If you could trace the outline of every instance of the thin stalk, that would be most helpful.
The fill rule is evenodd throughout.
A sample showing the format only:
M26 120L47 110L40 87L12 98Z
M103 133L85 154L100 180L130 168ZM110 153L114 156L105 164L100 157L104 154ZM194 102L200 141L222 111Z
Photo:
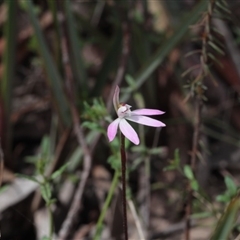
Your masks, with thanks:
M52 239L53 235L53 228L54 230L53 223L53 216L51 208L51 204L47 206L48 213L49 219L49 239Z
M49 222L49 239L52 239L54 230L53 218L53 214L51 208L52 203L51 200L51 196L48 196L48 199L43 198L45 199L46 207L48 212ZM48 180L44 175L44 180L43 185L42 183L43 188L47 189Z
M96 231L93 240L97 240L100 239L100 235L102 230L102 224L106 214L108 208L112 200L114 192L118 184L119 175L119 171L117 170L116 169L110 188L107 197L104 203L103 208L99 217L98 222L97 220Z
M194 174L196 172L196 168L197 154L199 146L200 131L201 123L201 115L202 105L202 101L199 96L196 101L196 108L195 116L196 120L194 128L193 139L193 143L191 155L191 163L190 161L191 168ZM185 231L185 240L190 240L191 217L192 212L192 208L193 194L194 192L189 182L188 187L188 194L186 210L186 214Z
M125 137L121 132L121 154L122 172L122 198L123 216L123 221L124 239L127 240L128 240L128 231L127 218L127 214L126 191L126 161L125 144Z
M199 150L200 131L201 125L202 116L201 115L203 102L202 97L204 96L203 85L203 81L205 77L209 74L206 70L208 62L208 50L207 46L210 44L211 34L211 22L213 15L213 11L215 4L216 0L212 0L208 2L208 9L201 21L204 23L204 30L205 34L202 38L202 49L200 58L201 70L199 75L195 79L191 84L199 83L196 88L197 96L195 96L196 103L195 112L194 117L195 115L195 120L193 136L192 145L190 164L194 176L196 172L196 167L197 157ZM191 217L193 205L194 190L192 188L190 182L188 184L188 188L187 192L188 192L186 209L185 232L185 240L190 240Z

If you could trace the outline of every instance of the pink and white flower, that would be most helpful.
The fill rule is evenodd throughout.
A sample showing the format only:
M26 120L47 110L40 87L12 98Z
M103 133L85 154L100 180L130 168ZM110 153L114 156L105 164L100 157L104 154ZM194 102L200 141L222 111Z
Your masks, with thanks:
M118 116L118 118L113 121L108 127L107 132L108 138L110 142L114 139L117 133L118 128L119 126L120 130L126 138L127 138L136 145L138 145L140 141L138 136L136 132L132 127L126 120L127 120L141 124L154 127L162 127L166 126L165 124L160 121L145 116L158 115L164 114L164 112L156 109L140 109L132 111L130 110L131 106L127 104L121 103L119 103L119 94L120 90L118 86L117 85L113 98L113 104L115 109Z

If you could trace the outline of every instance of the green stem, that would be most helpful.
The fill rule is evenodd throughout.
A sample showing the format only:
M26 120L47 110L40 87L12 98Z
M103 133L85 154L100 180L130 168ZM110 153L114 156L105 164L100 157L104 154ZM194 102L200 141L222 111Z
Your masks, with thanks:
M100 239L100 235L102 230L102 223L104 219L108 208L111 202L113 195L118 183L119 173L118 169L117 171L116 169L110 188L107 197L104 203L103 208L99 217L98 222L97 220L96 231L93 239L96 240Z
M53 218L53 214L51 208L52 203L51 198L51 193L49 197L48 193L47 196L43 197L43 194L42 196L45 201L46 207L48 212L49 222L49 239L52 239L53 237L54 229ZM49 184L47 177L46 177L43 175L44 180L42 184L42 186L44 189L44 191L48 192L48 182Z
M53 235L53 215L51 209L51 204L49 205L47 205L48 214L49 218L49 239L52 239Z
M127 216L127 211L126 194L126 161L125 144L125 137L121 132L121 154L122 172L122 198L123 216L123 221L124 239L127 240L128 240L128 233Z

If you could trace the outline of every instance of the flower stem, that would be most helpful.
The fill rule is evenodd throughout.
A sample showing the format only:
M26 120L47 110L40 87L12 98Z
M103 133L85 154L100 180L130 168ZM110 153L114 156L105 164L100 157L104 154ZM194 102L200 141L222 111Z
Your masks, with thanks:
M127 215L126 192L126 161L125 144L125 137L121 132L121 154L122 172L122 198L123 216L123 221L124 239L127 240L128 240L128 230L127 219Z
M100 236L102 228L102 223L105 217L106 213L111 201L115 190L118 184L119 172L120 171L116 170L110 187L107 197L104 203L103 208L99 217L96 227L96 231L93 239L96 240L100 239Z

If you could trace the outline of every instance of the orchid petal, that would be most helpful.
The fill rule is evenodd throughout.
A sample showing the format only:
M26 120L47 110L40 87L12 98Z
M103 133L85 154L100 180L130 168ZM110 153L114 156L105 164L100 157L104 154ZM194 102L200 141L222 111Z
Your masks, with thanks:
M119 124L120 129L124 136L127 138L136 145L138 145L140 141L137 134L130 124L124 119L121 119L120 123Z
M116 86L116 87L113 98L113 103L116 113L118 111L119 105L119 94L120 90L118 86Z
M118 118L112 122L108 127L107 131L107 135L110 142L114 139L117 133L118 126L121 119Z
M165 112L155 109L139 109L132 111L132 115L145 115L147 116L150 115L148 116L153 115L160 115L165 113Z
M129 116L131 117L126 117L126 119L137 123L149 126L156 127L162 127L166 126L165 124L160 121L144 116Z

